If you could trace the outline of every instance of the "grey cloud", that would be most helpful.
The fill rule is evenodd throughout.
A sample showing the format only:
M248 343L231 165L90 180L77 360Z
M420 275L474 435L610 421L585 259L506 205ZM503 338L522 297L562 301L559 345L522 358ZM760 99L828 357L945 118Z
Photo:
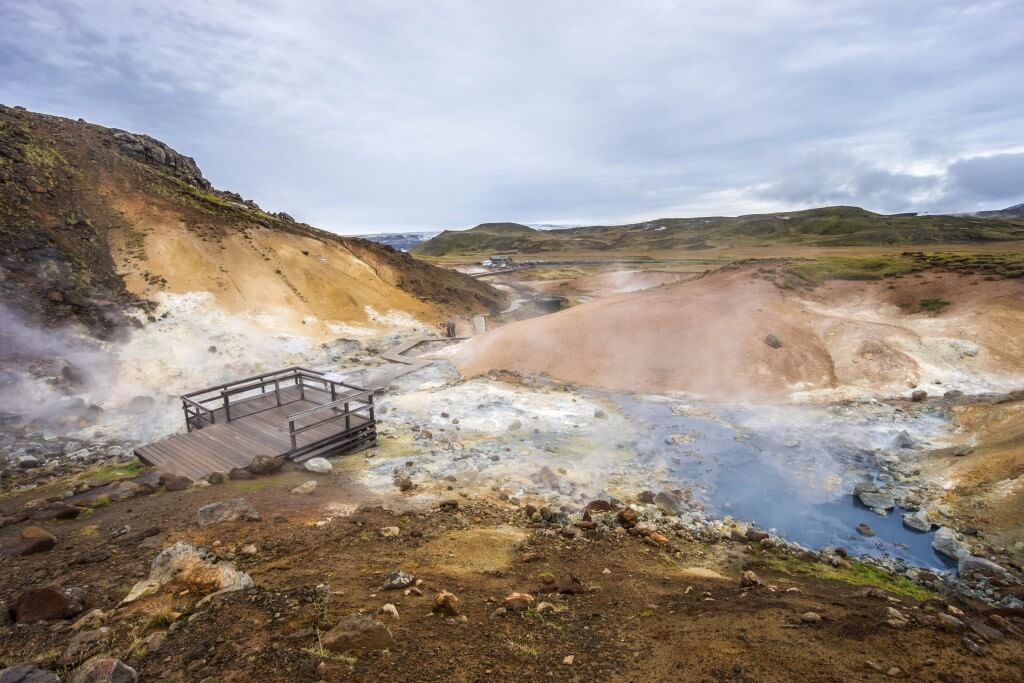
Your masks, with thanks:
M1024 142L1024 101L1012 91L1024 75L1024 4L953 0L774 2L643 0L627 3L574 0L379 2L369 3L311 0L300 10L284 0L238 1L0 0L0 101L151 134L196 158L213 183L337 232L463 227L487 220L602 222L699 213L731 214L841 202L884 211L992 208L1024 198L1005 178Z
M952 192L980 200L1010 200L1021 197L1024 192L1024 152L1015 154L1003 154L959 160L950 166L948 174Z

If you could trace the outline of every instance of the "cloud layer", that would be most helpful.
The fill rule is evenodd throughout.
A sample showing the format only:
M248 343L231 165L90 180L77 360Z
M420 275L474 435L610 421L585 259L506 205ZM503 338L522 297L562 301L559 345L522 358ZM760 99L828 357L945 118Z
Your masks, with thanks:
M1024 199L1024 3L925 0L809 2L540 1L308 2L149 2L126 0L0 0L0 101L154 135L195 158L213 183L338 233L464 227L490 220L533 222L609 222L671 215L732 214L845 202L880 211L961 211L998 208Z

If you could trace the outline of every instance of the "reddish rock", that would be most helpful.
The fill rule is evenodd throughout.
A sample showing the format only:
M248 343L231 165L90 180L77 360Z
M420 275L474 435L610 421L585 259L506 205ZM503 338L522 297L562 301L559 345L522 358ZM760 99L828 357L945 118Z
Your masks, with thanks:
M525 611L532 606L534 599L530 594L515 592L507 596L504 600L504 607L509 611Z
M116 658L101 655L92 658L87 661L78 669L74 673L70 679L70 683L134 683L139 679L136 671Z
M639 518L637 512L630 508L624 507L618 512L617 517L618 522L625 528L633 528L637 523Z
M457 616L459 612L461 600L455 595L447 591L441 591L435 597L432 611L447 616Z
M14 555L23 556L50 551L56 544L56 539L52 534L39 527L31 526L21 530L21 541L14 551Z
M55 587L44 587L46 588L30 589L20 594L10 609L10 616L17 623L31 623L71 618L84 611L84 601L80 591L65 591Z
M584 510L588 513L595 512L607 512L611 510L611 505L609 501L600 499L597 499L589 502Z
M529 552L527 553L523 553L519 556L522 562L527 563L539 561L546 559L545 554L540 552Z
M364 649L381 650L388 649L393 643L393 637L385 624L367 616L356 614L344 619L320 638L324 648L336 652L343 652L354 649Z

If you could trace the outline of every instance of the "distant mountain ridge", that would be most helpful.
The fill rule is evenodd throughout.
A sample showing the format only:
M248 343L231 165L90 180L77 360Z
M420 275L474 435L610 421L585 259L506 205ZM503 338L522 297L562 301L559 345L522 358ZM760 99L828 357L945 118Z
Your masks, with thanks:
M445 231L415 248L413 254L432 257L460 254L472 255L488 252L512 252L533 253L567 251L609 251L618 250L651 251L675 249L699 250L722 246L765 246L775 244L800 244L818 246L918 245L932 243L968 243L1024 240L1024 215L1015 212L1019 206L989 216L919 215L908 214L886 215L851 206L835 206L806 210L728 217L664 218L641 223L538 230L516 223L486 223L465 231Z

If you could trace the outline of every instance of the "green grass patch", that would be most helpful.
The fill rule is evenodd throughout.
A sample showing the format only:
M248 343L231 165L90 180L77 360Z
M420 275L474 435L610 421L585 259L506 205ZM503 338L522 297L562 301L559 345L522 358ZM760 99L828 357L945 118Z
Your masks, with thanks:
M921 300L919 306L922 311L931 312L938 312L950 305L949 301L939 298L929 298Z
M910 258L899 256L859 257L840 257L825 257L809 261L793 261L785 265L785 273L796 278L805 284L815 286L830 280L874 280L907 274L918 265Z
M893 594L912 598L919 601L924 601L936 598L936 594L918 585L904 577L895 576L873 566L853 561L846 567L835 567L822 563L808 562L794 558L776 558L767 560L768 567L774 571L791 576L808 576L860 586L875 587Z
M120 464L105 465L83 473L76 476L77 481L95 482L114 481L133 477L147 470L148 466L139 461Z

